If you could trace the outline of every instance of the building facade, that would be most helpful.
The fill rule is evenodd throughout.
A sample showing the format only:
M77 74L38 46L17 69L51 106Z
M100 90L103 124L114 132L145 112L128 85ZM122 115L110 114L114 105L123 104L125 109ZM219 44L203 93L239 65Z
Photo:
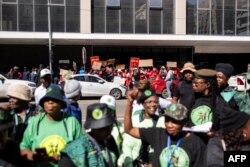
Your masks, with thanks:
M111 58L115 58L117 64L129 64L130 57L139 57L142 59L153 58L155 66L165 65L166 61L177 61L180 68L185 61L192 61L197 65L205 65L213 68L215 63L220 62L228 62L233 64L238 72L246 71L247 65L250 61L250 17L250 0L0 0L0 61L3 62L0 72L5 72L11 67L16 66L27 66L30 68L40 64L49 65L49 39L51 38L53 54L53 68L57 67L60 62L69 63L69 66L75 62L79 68L82 64L82 47L85 47L87 52L87 67L89 64L89 57L98 55L102 61ZM50 36L49 27L51 27L52 36ZM51 20L50 25L48 20Z

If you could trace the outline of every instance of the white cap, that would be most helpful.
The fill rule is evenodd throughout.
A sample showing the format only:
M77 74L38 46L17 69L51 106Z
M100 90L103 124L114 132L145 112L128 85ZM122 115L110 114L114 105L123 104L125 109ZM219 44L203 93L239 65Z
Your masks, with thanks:
M51 75L51 71L49 69L45 68L43 69L42 69L40 73L40 77L44 77L46 75Z
M116 101L114 97L110 95L103 95L100 99L100 103L104 103L107 104L110 109L115 110L116 110Z

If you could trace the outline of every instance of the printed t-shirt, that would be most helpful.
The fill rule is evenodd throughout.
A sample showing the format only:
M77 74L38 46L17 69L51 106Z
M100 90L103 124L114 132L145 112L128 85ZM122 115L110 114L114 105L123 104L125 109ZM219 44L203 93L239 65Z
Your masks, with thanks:
M190 167L200 167L205 166L205 155L206 147L205 145L200 138L191 133L188 137L183 137L178 147L175 147L176 143L179 138L175 140L171 139L171 144L170 146L172 155L171 156L172 162L174 162L175 166ZM169 150L167 146L167 141L168 135L166 134L166 130L167 129L151 127L153 128L141 128L139 129L140 135L142 140L144 140L150 144L153 148L154 149L153 166L156 167L166 167L167 165L168 160L169 156Z
M23 139L20 145L20 150L29 149L33 151L37 148L41 147L45 147L48 155L50 156L58 154L59 155L61 150L70 142L78 138L82 134L82 130L80 125L77 120L73 117L68 115L69 114L64 114L64 116L63 120L59 121L54 121L50 120L46 117L45 113L41 113L32 119L24 133Z
M202 96L196 99L194 104L191 109L190 115L190 122L192 126L195 125L200 125L204 124L208 122L212 122L213 114L212 110L211 109L211 97L209 96Z

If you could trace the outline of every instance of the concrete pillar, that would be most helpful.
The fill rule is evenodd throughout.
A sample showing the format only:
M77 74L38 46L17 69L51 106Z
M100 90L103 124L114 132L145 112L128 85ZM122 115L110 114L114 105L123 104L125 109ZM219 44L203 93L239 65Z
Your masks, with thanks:
M186 0L175 0L175 21L174 19L175 27L175 34L186 34Z
M80 33L91 33L91 0L80 0Z

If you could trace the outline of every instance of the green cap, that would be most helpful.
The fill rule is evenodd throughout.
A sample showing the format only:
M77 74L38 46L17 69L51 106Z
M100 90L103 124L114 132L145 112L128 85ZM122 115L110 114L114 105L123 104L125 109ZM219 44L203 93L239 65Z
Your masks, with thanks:
M184 105L180 104L171 104L164 110L164 114L162 115L167 116L174 119L174 120L181 121L187 118L187 114L188 110L187 109Z
M211 78L216 76L216 71L211 69L199 69L201 70L197 70L195 73L195 78Z

